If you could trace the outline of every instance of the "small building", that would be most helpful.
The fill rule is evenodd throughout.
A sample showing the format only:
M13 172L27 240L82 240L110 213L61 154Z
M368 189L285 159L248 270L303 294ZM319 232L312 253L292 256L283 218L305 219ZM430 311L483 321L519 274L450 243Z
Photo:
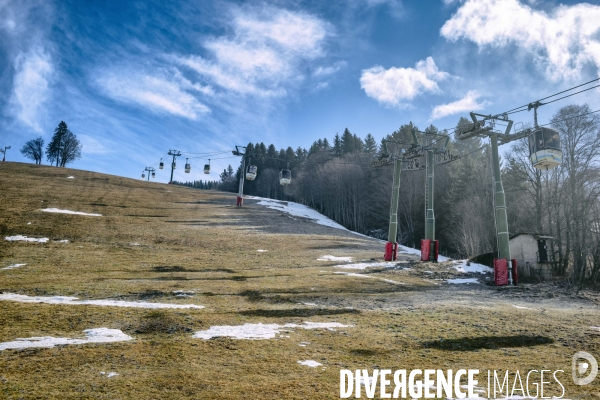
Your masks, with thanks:
M549 236L530 233L518 233L510 237L509 244L511 257L517 260L517 269L519 277L528 278L541 281L547 281L552 278L554 267L557 263L551 250L550 242L554 238Z

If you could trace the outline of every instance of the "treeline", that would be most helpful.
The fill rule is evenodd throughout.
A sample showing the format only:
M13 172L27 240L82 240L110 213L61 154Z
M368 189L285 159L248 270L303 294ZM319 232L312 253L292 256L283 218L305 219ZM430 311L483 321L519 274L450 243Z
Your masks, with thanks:
M598 282L600 277L600 119L586 106L571 105L560 109L551 120L551 126L561 134L564 164L550 171L538 171L531 166L526 139L512 143L511 148L501 148L506 156L502 161L502 176L507 202L510 234L523 233L545 234L554 237L549 250L557 260L556 275L568 277L575 282ZM392 167L375 168L370 165L372 160L395 151L393 143L412 143L412 131L420 129L410 122L388 135L378 144L370 134L362 138L346 129L342 135L336 135L331 142L326 138L315 141L308 150L287 148L278 150L272 145L248 143L247 153L255 155L249 162L259 168L255 181L245 181L244 194L294 201L307 205L352 230L386 239L391 201ZM458 160L436 166L434 204L436 223L436 238L440 241L442 254L463 258L497 251L495 225L491 152L487 139L474 138L458 142L452 135L448 147L451 152L462 155ZM425 231L425 170L402 171L398 217L398 239L403 245L418 248ZM237 192L240 166L236 172L230 167L222 172L219 189ZM288 186L279 185L279 171L285 168L292 170L292 183ZM424 132L440 133L435 126L431 125ZM462 117L456 125L470 122Z
M221 182L219 181L209 181L195 180L197 181L189 182L185 182L173 181L172 184L189 187L193 188L206 190L219 189L221 188Z

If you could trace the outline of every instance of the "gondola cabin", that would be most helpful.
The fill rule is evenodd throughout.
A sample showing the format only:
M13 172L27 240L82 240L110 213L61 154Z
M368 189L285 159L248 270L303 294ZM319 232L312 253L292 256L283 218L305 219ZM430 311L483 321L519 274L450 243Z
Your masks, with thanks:
M187 158L186 160L185 169L185 173L190 173L191 167L191 165L187 162Z
M146 178L145 177L145 173L143 171L142 175L142 179Z
M152 172L152 177L154 180L155 176L155 172Z
M534 168L542 170L547 170L555 168L562 163L562 155L560 137L558 131L545 127L537 128L529 137L529 144L530 160Z
M176 162L173 162L172 165L172 169L176 169Z
M257 174L257 166L253 165L249 165L247 169L246 175L246 179L251 181L255 179Z
M163 169L164 167L164 162L162 160L162 158L159 164L159 169Z
M204 174L210 174L210 166L209 164L205 164L204 167Z
M280 171L279 178L281 186L282 185L289 185L291 182L291 172L289 169L285 169L285 170Z

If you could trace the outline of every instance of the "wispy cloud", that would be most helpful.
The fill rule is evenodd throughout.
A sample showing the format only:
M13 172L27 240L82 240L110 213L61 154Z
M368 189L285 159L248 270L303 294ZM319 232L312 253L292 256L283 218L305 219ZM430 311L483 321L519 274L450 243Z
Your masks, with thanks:
M516 0L467 0L441 29L441 35L452 41L467 39L480 46L503 47L512 44L533 55L535 62L544 72L548 79L555 81L565 79L578 78L586 65L593 65L600 70L600 33L598 21L600 21L600 6L584 3L571 6L559 5L549 13L538 11Z
M432 57L428 57L426 60L422 60L415 64L415 68L401 68L393 67L386 70L380 66L376 66L369 69L363 70L360 79L361 87L369 97L373 98L385 105L394 107L405 108L410 106L409 101L424 92L440 92L437 82L444 80L451 75L446 72L440 71L437 67Z
M330 28L328 24L312 15L268 7L238 9L232 12L231 27L233 33L206 40L203 45L209 52L209 57L202 57L197 55L173 56L174 61L189 68L197 73L201 79L207 80L227 92L269 97L286 95L288 87L303 80L302 64L324 55L323 44Z
M319 66L313 71L312 75L316 77L321 77L331 75L337 72L342 68L346 66L348 64L344 61L339 61L328 67Z
M184 80L178 75L167 78L137 71L131 68L113 68L109 70L102 71L96 79L96 83L107 96L122 102L148 108L156 112L170 114L194 120L201 114L210 112L209 108L200 102L185 89L199 91L209 95L211 89Z
M433 120L463 112L468 112L482 109L491 104L490 102L486 101L478 102L477 100L482 96L477 91L473 90L468 92L462 99L446 104L435 106L431 114L431 119Z
M35 47L28 52L21 54L15 58L14 65L15 72L13 80L13 91L10 100L10 107L19 121L37 132L43 132L39 122L39 116L43 109L43 105L49 97L49 87L54 71L50 55L44 49Z
M77 138L79 139L82 146L82 152L86 155L91 154L95 154L100 155L107 154L113 152L110 147L115 144L104 137L97 139L88 135L82 134L77 134Z

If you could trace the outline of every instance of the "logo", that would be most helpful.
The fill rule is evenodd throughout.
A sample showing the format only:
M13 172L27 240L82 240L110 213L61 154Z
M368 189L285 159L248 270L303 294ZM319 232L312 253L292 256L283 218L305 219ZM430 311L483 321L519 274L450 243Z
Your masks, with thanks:
M592 355L588 353L583 351L579 351L573 355L572 362L572 377L575 384L580 385L586 385L592 382L596 377L598 373L598 364L596 360ZM586 377L582 377L587 373L590 373Z

